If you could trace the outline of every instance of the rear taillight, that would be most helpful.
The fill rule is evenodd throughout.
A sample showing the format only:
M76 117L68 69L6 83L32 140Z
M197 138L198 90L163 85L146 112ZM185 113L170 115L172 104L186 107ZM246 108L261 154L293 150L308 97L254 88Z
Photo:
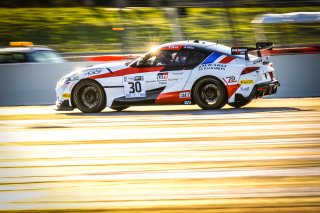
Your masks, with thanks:
M259 70L259 67L247 67L244 69L243 70L242 72L241 75L246 74Z

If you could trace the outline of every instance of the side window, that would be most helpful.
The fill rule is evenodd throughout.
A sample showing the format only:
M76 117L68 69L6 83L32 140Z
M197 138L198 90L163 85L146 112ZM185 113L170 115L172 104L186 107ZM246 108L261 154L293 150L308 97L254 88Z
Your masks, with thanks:
M186 66L191 66L195 67L201 63L206 57L204 54L194 51L195 52L192 52L186 64Z
M160 51L156 61L155 66L177 67L180 67L185 66L188 60L190 55L190 51L186 50L181 50L179 51Z
M154 53L150 53L148 54L144 57L138 60L137 61L137 62L132 65L134 66L145 67L149 67L164 66L168 68L176 69L180 67L180 68L184 68L186 66L192 66L194 67L201 63L205 58L205 55L201 53L193 51L194 50L181 50L177 51L169 50L164 50Z
M161 51L154 53L150 53L139 59L138 59L136 63L133 63L133 66L141 67L145 67L164 66L172 66L174 63L175 58L177 54L177 51Z
M159 51L158 56L157 54L157 59L155 61L154 66L164 66L168 67L169 66L173 66L174 62L175 59L177 55L177 51Z
M178 52L177 53L174 59L174 63L173 66L185 66L188 60L190 55L190 51L186 50L182 50Z
M0 54L0 63L20 63L27 62L26 58L24 53L6 53L4 54Z

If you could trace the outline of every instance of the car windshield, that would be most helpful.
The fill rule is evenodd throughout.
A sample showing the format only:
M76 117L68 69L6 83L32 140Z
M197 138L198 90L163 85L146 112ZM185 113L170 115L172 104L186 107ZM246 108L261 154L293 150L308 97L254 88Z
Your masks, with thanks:
M29 54L29 55L31 62L42 63L61 63L66 61L57 53L53 51L47 50L36 50L38 51L34 51L30 53Z
M145 54L136 59L132 61L131 61L124 63L128 66L132 67L136 67L139 61L143 61L149 54L150 53L145 53Z

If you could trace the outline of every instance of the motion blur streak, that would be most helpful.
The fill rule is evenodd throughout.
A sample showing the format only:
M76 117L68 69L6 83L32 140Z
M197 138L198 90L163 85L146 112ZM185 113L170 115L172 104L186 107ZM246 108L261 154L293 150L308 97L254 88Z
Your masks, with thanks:
M320 212L320 98L311 99L267 99L254 102L244 109L232 109L227 107L217 111L203 111L194 106L133 107L123 112L104 111L98 114L83 114L78 111L65 113L51 111L48 107L0 107L0 211L43 212L49 211L72 212L98 211L103 212L278 212Z

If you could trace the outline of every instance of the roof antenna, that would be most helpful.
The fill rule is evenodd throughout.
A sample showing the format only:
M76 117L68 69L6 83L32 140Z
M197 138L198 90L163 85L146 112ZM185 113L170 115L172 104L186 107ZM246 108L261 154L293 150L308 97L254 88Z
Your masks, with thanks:
M189 34L187 38L188 40L188 44L189 42Z
M218 45L218 39L216 42L216 45Z

